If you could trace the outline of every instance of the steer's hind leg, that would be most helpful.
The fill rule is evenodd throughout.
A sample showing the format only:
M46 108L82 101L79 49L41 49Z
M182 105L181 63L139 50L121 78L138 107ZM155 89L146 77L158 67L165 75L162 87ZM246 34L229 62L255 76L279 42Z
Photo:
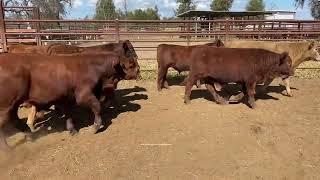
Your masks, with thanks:
M58 112L64 114L66 119L67 119L66 122L66 127L69 132L71 135L75 135L77 132L77 131L74 126L72 118L72 113L73 107L75 107L73 103L71 103L68 101L64 101L62 102L63 101L59 102L56 106L57 111L60 111Z
M188 76L183 80L184 81L179 84L182 86L186 86L186 85L188 81L189 76ZM196 85L197 88L200 88L201 86L201 80L197 80L195 85Z
M227 101L216 92L214 88L211 84L207 84L205 85L206 87L212 95L215 101L220 104L224 105L230 103Z
M186 86L186 85L188 81L189 76L188 76L179 84L182 86Z
M95 134L96 133L103 127L102 122L101 115L100 117L101 109L100 103L97 99L92 93L90 88L81 88L83 89L76 90L76 100L78 104L88 105L87 106L91 109L95 116L93 128Z
M10 150L10 148L7 143L6 138L6 136L4 132L4 127L7 122L8 122L10 117L8 112L6 111L2 111L4 112L0 112L0 149L6 151Z
M67 129L72 136L76 134L77 134L77 130L76 130L72 121L72 118L68 118L66 122L66 125Z
M189 76L189 77L185 87L185 91L184 102L185 104L189 104L190 102L191 91L193 86L197 80L194 76L190 75Z
M255 99L255 92L256 82L252 82L248 83L247 81L246 86L246 88L248 96L248 102L251 108L254 109L256 108Z
M158 67L158 71L157 86L158 91L161 91L163 87L164 88L168 88L167 89L169 88L168 84L166 80L166 78L168 67Z

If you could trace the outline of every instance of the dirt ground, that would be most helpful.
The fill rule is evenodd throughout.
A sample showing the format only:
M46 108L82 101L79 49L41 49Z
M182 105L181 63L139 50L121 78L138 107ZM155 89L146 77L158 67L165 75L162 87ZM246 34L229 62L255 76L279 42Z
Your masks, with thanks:
M164 90L160 93L156 91L155 81L122 82L117 93L117 99L122 107L118 109L107 109L103 116L105 120L112 119L111 123L106 122L107 129L97 134L92 133L90 127L82 127L78 135L72 137L64 129L64 123L50 122L51 130L44 128L36 134L33 142L24 142L22 132L9 137L9 144L15 148L10 152L0 154L0 179L147 179L279 179L320 179L320 98L318 97L320 80L314 80L292 79L294 97L288 97L280 93L285 89L276 81L268 90L268 94L257 96L257 109L253 110L242 103L222 106L212 102L209 93L203 89L194 88L190 105L183 105L184 87L175 85L169 90ZM80 112L75 111L76 115L85 119L89 116L82 116Z

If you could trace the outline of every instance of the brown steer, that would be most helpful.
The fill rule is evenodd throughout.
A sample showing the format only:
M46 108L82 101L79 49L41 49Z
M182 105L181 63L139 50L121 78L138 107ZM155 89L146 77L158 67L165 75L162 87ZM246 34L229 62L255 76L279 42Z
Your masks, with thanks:
M106 54L92 55L66 56L54 57L56 56L6 54L0 55L0 67L3 71L0 71L0 92L5 98L0 98L0 135L2 139L1 143L6 144L2 129L5 123L12 118L16 118L12 115L17 113L18 104L24 101L36 107L41 107L44 105L66 102L75 100L76 103L90 107L95 116L95 121L94 128L95 132L99 130L101 126L100 107L100 103L92 92L98 81L113 74L113 72L122 71L126 79L135 79L140 69L130 61L113 53L104 53Z
M320 61L320 57L318 49L319 43L315 41L295 42L279 42L257 41L250 41L240 40L236 40L234 41L228 41L225 45L225 47L232 48L259 48L267 50L278 53L288 52L288 53L292 60L292 67L295 69L302 63L306 61L313 60L315 60ZM290 83L288 78L284 78L283 80L288 96L292 96L293 95L290 88ZM262 91L263 91L270 85L273 80L273 78L266 80L263 87L262 86ZM237 96L243 96L243 92Z
M38 46L16 45L10 46L9 53L23 53L32 52L33 54L56 55L54 56L60 55L64 55L71 54L69 55L90 54L96 54L106 52L113 52L121 56L124 56L128 58L133 60L138 67L137 61L136 61L138 57L130 41L126 40L118 43L112 43L93 46L87 47L80 47L69 45L55 43L47 46ZM124 78L118 75L114 75L104 79L103 84L101 88L103 88L103 93L99 96L101 96L100 101L105 102L106 106L112 103L112 102L116 103L114 97L114 92L116 88L119 81ZM44 113L42 112L36 114L35 107L30 106L30 104L25 103L21 106L31 108L31 112L29 113L27 123L33 133L39 129L35 129L34 126L35 117L43 117Z
M179 73L185 71L189 71L189 65L191 62L190 56L194 49L198 47L207 46L218 47L222 47L224 46L222 42L219 40L214 41L216 42L205 44L206 45L188 46L172 45L162 44L158 46L157 51L157 56L158 70L157 87L159 92L163 88L169 88L166 78L167 72L170 67L171 67L178 71ZM197 86L199 83L198 81Z
M255 101L254 97L256 84L265 82L268 78L283 77L288 77L293 75L293 69L291 68L292 62L290 56L286 53L279 54L267 50L250 48L246 49L234 48L223 48L199 47L194 49L191 55L191 60L189 76L185 91L185 104L190 102L191 89L193 85L198 79L205 79L206 86L213 96L216 101L222 104L228 103L214 91L216 90L212 87L213 82L224 83L229 83L233 82L243 84L245 85L247 93L249 97L249 103L252 108L255 108Z

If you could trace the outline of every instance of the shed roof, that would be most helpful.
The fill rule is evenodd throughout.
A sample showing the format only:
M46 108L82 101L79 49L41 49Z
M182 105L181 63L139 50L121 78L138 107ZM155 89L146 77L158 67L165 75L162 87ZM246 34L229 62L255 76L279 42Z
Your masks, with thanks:
M183 13L177 15L177 17L215 17L236 17L251 16L266 15L270 15L274 13L275 12L267 11L209 11L201 10L203 11L194 10L190 10ZM276 12L278 12L277 10Z

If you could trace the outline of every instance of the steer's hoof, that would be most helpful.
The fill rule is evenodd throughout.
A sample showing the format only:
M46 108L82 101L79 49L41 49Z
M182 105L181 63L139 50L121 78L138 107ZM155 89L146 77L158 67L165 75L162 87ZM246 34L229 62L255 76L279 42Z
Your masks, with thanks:
M102 125L94 124L92 127L92 130L94 134L99 133L97 132L105 126Z
M256 109L257 107L257 105L255 104L250 104L250 106L252 109Z
M74 136L78 134L78 131L74 129L70 130L69 129L69 134L72 136Z
M31 142L33 142L35 139L32 133L25 133L24 136L26 141Z
M165 81L164 84L164 88L169 89L169 85L167 81Z
M226 100L222 98L223 99L219 99L218 102L220 105L228 105L229 103L230 102Z
M37 128L31 127L30 128L31 132L33 133L38 132L41 128L43 126L41 126Z
M189 103L190 105L190 99L189 98L185 98L184 100L184 104L188 105Z

